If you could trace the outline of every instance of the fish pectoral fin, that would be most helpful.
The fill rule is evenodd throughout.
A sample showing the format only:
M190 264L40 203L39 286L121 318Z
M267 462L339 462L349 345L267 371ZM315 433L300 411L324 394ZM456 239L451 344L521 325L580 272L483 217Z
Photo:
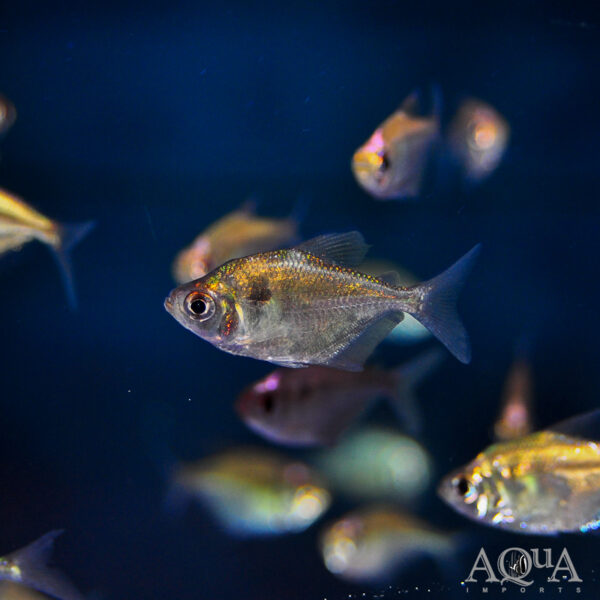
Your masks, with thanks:
M546 429L546 430L556 433L592 441L600 441L600 409L596 409L589 412L577 415L560 422Z
M403 318L403 313L399 311L391 311L374 318L366 324L358 324L356 328L363 331L357 331L357 335L352 337L349 343L336 354L323 363L327 366L348 371L362 371L365 360L370 356L374 349L390 332Z
M297 250L309 253L321 258L326 261L340 266L354 268L364 259L370 245L365 243L363 235L356 231L352 231L341 234L327 234L315 237L302 243L296 247Z

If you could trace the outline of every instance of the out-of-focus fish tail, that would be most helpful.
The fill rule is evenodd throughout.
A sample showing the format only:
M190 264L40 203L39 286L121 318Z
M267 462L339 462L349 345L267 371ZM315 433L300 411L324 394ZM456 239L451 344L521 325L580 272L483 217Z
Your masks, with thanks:
M48 567L47 563L52 553L54 542L57 537L62 534L63 530L53 530L27 546L12 553L4 558L18 567L20 571L20 577L14 581L37 590L60 600L83 600L83 597L61 572L53 568Z
M72 309L76 309L77 303L70 257L70 253L75 246L91 231L95 224L92 220L84 223L70 224L58 224L58 242L53 245L54 254L60 267L66 291L69 304Z
M438 347L422 353L412 360L394 369L393 373L396 378L396 388L395 393L390 399L392 407L406 425L410 433L415 434L420 432L422 425L422 417L415 391L426 377L430 375L441 363L445 356L445 351Z
M482 245L478 244L443 273L432 279L413 288L418 295L420 300L417 307L414 311L408 310L411 314L431 331L457 359L466 364L471 361L471 350L468 335L457 313L456 304L459 295L480 251Z

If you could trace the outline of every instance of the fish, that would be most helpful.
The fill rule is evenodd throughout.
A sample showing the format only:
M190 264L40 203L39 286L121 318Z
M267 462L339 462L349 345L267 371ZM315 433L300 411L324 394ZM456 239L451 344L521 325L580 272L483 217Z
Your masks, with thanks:
M480 249L478 245L441 275L422 284L410 287L397 286L397 274L386 274L377 278L358 272L353 268L363 260L367 247L360 232L323 235L286 250L267 252L229 261L203 277L174 289L165 300L165 309L183 326L223 351L266 361L285 367L297 368L312 364L322 365L350 371L360 371L377 344L402 320L405 312L411 314L423 324L463 363L470 362L471 352L467 334L455 310L456 299Z
M600 527L600 444L597 439L597 425L600 420L600 409L558 424L548 429L532 433L521 438L493 444L482 452L471 462L446 476L439 485L438 493L450 506L463 515L480 523L515 532L540 535L567 532L585 532Z
M51 248L61 268L69 302L72 307L76 307L76 300L71 265L69 257L70 251L87 235L94 225L93 221L68 225L52 220L40 213L30 206L21 198L4 189L0 189L0 256L10 251L18 251L24 245L33 240L38 240Z
M48 567L47 563L52 552L55 539L62 534L63 530L55 530L46 534L30 544L5 556L0 556L0 581L16 584L37 590L59 600L83 600L83 596L75 588L58 570Z
M320 535L320 550L326 568L341 579L355 583L382 583L390 581L399 571L417 558L427 556L443 561L451 557L456 545L453 536L437 529L414 516L397 508L376 505L362 508L346 515L329 525Z
M392 428L371 425L361 427L343 437L337 445L320 451L313 459L313 463L328 482L333 492L357 500L386 500L406 503L413 502L423 494L429 486L433 475L433 462L429 453L417 440Z
M533 379L529 362L524 356L518 356L511 366L504 387L501 403L501 409L494 426L495 440L505 441L520 438L532 432L533 428L531 413L532 413Z
M507 148L510 137L510 127L506 119L492 106L478 99L468 99L463 101L449 127L448 134L448 145L452 154L461 166L465 179L471 182L480 182L490 176L498 167Z
M197 499L206 505L226 531L233 535L242 537L285 534L303 531L315 522L329 507L332 498L315 471L303 463L269 451L252 448L239 447L200 460L178 465L171 476L170 504L174 506L183 499Z
M13 125L17 117L17 112L15 107L9 99L2 95L0 95L0 136L4 135Z
M7 582L0 582L0 600L47 600L48 596L41 594L36 591L18 584Z
M418 430L420 426L418 411L413 389L442 362L443 351L437 348L419 356L411 362L391 370L368 366L363 372L348 372L314 365L302 370L279 368L243 391L235 405L238 414L249 428L269 441L292 446L315 446L335 444L341 436L377 398L387 398L412 431Z
M293 242L298 239L298 220L293 217L279 219L256 216L254 203L246 202L241 207L218 220L195 238L191 244L178 253L173 263L173 277L177 284L182 284L200 278L229 260L274 249Z
M392 115L377 127L369 139L354 153L351 165L354 176L359 185L372 196L381 200L388 200L414 197L419 195L421 187L423 175L431 153L439 138L440 125L437 107L430 115L423 116L419 114L419 95L414 91Z
M414 318L409 314L405 314L403 319L388 335L384 340L388 342L401 345L409 345L420 342L431 336L431 332ZM360 271L376 277L387 272L394 271L398 274L398 280L402 286L411 286L416 284L420 281L416 276L404 268L387 261L369 259L364 261L359 267Z

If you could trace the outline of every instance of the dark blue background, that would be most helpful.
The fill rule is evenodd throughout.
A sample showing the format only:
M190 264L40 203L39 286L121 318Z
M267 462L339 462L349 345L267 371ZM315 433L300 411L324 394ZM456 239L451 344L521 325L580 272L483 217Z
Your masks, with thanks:
M61 6L51 12L44 3L4 4L0 11L0 90L17 104L18 122L1 143L0 185L20 194L46 214L67 221L95 219L98 227L74 254L80 311L69 312L54 263L45 249L34 244L0 263L2 348L0 410L0 551L12 549L57 526L68 529L56 557L83 590L99 589L107 598L340 599L369 589L341 584L325 570L315 549L318 526L301 535L272 540L236 541L223 534L201 508L172 520L162 510L164 484L151 447L169 445L178 456L193 458L242 442L261 443L241 425L230 407L240 388L268 371L269 365L223 354L181 329L161 307L171 286L170 263L176 251L204 227L254 194L265 214L287 215L298 201L310 203L303 234L360 228L373 246L372 254L398 261L426 278L438 273L478 241L485 247L460 306L473 340L473 362L468 368L451 359L421 390L428 427L423 438L436 458L439 476L469 459L485 446L515 341L521 334L534 332L537 421L542 426L598 405L599 265L599 163L600 21L584 5L521 2L517 7L433 2L422 6L389 1L258 5L253 10L242 3L123 4L121 8ZM348 166L351 153L414 87L435 82L442 88L447 118L465 93L495 104L512 124L511 148L499 170L484 185L468 190L449 175L428 188L424 198L414 203L378 203L357 188ZM459 598L458 579L466 576L481 544L493 555L508 546L569 548L589 598L600 590L593 574L598 538L571 536L549 540L504 534L465 522L431 492L416 509L441 527L467 532L469 541L457 551L456 578L444 582ZM442 573L426 561L397 579L397 588L422 598L426 584L442 581ZM379 355L390 365L405 359L411 352L387 347ZM167 423L153 425L156 413L168 415ZM351 507L339 502L328 517Z

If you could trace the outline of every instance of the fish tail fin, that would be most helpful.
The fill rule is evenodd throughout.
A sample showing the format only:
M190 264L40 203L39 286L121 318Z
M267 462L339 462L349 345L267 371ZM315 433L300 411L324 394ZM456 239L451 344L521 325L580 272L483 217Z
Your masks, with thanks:
M456 302L469 274L480 251L482 245L478 244L448 269L436 277L413 288L423 296L418 308L413 312L406 310L431 331L459 361L468 364L471 359L471 350L468 335L458 315L456 308Z
M8 555L6 559L17 566L21 572L19 583L44 593L60 600L83 600L83 597L61 572L46 565L52 554L55 539L62 534L64 530L53 530L26 546Z
M87 222L74 224L62 224L58 225L58 241L53 247L55 257L60 267L66 291L69 304L72 309L77 308L77 302L74 285L74 281L70 257L71 250L91 231L95 224L92 220Z
M419 434L422 424L422 417L415 391L422 381L434 371L442 363L446 353L438 347L422 353L415 358L393 370L396 380L396 389L390 400L392 407L406 425L411 434Z

